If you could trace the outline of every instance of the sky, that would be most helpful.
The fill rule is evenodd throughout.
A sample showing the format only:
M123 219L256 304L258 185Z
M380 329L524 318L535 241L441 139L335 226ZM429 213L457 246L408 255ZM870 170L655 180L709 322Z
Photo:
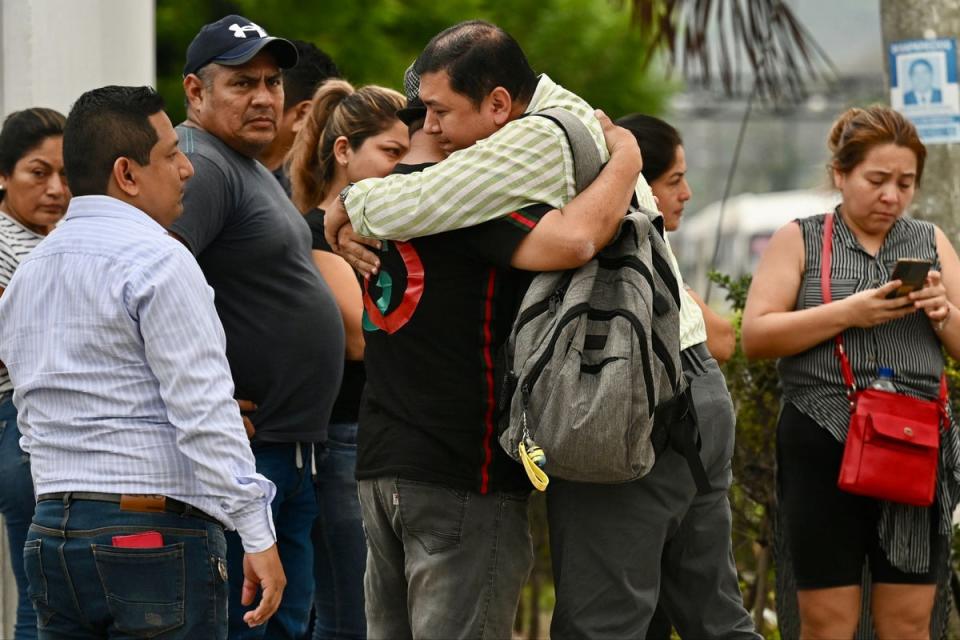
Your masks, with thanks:
M787 3L821 46L829 55L842 74L863 74L883 73L883 57L879 0L787 0Z

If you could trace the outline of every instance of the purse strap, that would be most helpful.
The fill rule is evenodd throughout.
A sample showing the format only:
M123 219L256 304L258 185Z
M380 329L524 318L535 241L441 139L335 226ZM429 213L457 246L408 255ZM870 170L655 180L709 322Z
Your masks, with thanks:
M824 219L821 264L821 289L823 304L827 304L832 301L831 282L831 270L834 218L833 212L826 214ZM854 408L854 395L857 389L851 365L844 348L841 331L834 337L835 347L835 353L840 363L843 378L851 404L851 409ZM942 414L946 420L946 410L948 399L948 387L945 373L941 374L938 402Z

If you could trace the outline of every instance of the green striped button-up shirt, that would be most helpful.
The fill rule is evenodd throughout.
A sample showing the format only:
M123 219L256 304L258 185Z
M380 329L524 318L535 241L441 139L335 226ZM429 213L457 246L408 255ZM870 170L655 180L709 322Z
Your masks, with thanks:
M481 224L532 204L547 204L556 208L564 206L576 195L572 154L564 132L547 118L525 117L511 121L493 135L468 148L455 152L442 162L421 172L359 181L348 193L345 206L354 228L361 235L383 239L403 240ZM600 126L589 104L543 74L525 113L532 113L555 107L566 108L588 125L605 162L609 156ZM637 191L644 206L656 209L649 187L641 176Z

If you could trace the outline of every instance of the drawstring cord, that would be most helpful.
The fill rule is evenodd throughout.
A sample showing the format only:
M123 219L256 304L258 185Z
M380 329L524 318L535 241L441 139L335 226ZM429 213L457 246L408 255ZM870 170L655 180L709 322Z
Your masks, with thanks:
M315 450L315 443L309 443L309 450L311 477L315 482L317 476L317 468ZM296 467L298 471L304 469L302 446L300 442L296 442Z

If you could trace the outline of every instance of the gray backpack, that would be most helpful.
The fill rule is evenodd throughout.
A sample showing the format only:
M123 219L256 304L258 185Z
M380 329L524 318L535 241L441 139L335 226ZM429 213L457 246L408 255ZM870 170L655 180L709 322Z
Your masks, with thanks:
M546 458L543 470L549 475L576 482L617 483L638 479L650 471L659 452L670 443L702 471L697 452L697 430L679 354L679 289L667 254L661 214L643 209L634 202L613 241L586 265L574 270L541 273L535 276L525 296L503 353L505 371L501 399L501 445L512 458L519 460L518 444L539 445ZM566 110L552 109L534 115L549 118L564 129L573 151L577 192L583 191L601 170L600 154L586 126ZM700 491L705 490L706 475L694 471Z

